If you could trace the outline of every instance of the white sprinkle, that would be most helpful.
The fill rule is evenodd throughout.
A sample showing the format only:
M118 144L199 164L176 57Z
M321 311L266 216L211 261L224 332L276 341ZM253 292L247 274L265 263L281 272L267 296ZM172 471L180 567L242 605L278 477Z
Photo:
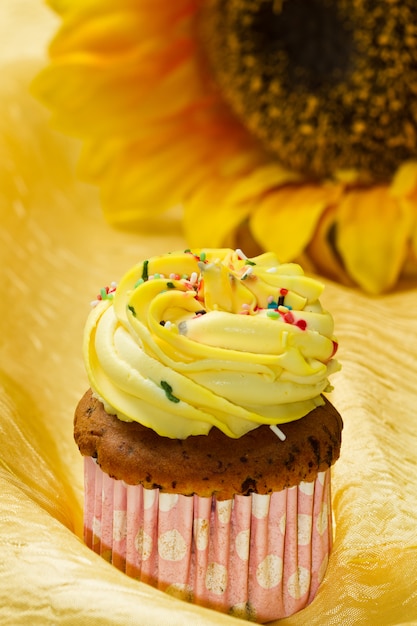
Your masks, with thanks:
M247 260L245 259L249 259L248 258L241 249L237 249L235 250L237 254L240 258Z
M253 273L253 268L252 266L248 266L248 267L244 273L241 277L242 280L246 279L245 278Z
M111 288L115 288L113 289L117 288L117 282L113 281L111 283Z
M187 333L187 322L185 321L183 321L179 323L178 328L179 334L184 335L188 334Z
M242 309L247 310L251 309L250 308L250 305L247 303L243 303L242 305Z
M91 301L90 303L91 307L96 307L98 305L99 301L99 300L96 299L96 300Z
M175 279L175 275L176 277L175 273L171 273L169 276L170 279Z
M198 279L198 275L197 272L192 272L191 276L190 277L190 282L191 284L195 284L196 283Z
M168 320L168 321L165 322L164 327L165 328L169 330L172 326L172 322Z
M270 303L274 301L272 300L274 300L272 295L270 295L269 297L268 295L267 302Z
M270 425L270 429L274 432L281 441L283 441L286 439L286 435L279 429L277 425Z
M274 273L278 270L277 269L276 267L273 267L269 268L265 271L268 273Z

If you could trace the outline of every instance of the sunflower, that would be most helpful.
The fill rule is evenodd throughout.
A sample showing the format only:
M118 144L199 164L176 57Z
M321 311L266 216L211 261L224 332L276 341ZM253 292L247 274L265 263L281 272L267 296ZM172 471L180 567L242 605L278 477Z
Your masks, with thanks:
M186 239L191 246L239 246L252 255L265 248L275 251L283 261L301 260L308 268L375 294L397 286L405 278L417 281L417 47L416 0L180 0L49 0L49 4L61 15L62 25L50 46L50 63L34 81L34 93L52 109L54 122L60 129L83 138L80 175L100 186L103 210L108 220L116 226L142 227L151 215L181 205Z

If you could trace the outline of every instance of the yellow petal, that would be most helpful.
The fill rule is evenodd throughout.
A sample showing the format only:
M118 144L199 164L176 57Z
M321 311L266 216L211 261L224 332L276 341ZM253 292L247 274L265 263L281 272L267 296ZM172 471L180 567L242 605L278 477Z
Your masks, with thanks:
M348 272L361 287L372 294L378 294L392 287L397 279L406 255L408 241L411 235L413 217L410 204L400 198L393 198L387 187L381 186L363 190L349 191L342 199L339 206L337 218L337 246Z
M290 185L271 191L259 202L250 219L250 227L255 238L263 248L275 251L282 261L293 260L301 254L312 238L320 217L328 206L334 203L340 192L338 186L314 186L306 183L302 185Z
M307 260L312 261L314 271L346 285L354 285L353 281L346 272L339 254L335 246L335 226L337 211L337 205L332 205L327 208L320 218L315 232L313 237L307 248ZM302 265L305 266L304 258Z
M188 143L172 143L163 150L146 152L146 158L137 157L142 147L137 144L133 144L112 160L108 177L102 183L102 198L105 215L110 222L120 224L138 221L158 211L168 209L179 203L193 188L198 186L204 177L205 170L201 153L190 151Z
M254 169L246 175L242 175L231 190L226 199L226 203L234 204L256 198L274 188L285 184L294 182L299 180L300 176L293 172L287 170L274 163L268 163Z
M250 202L234 204L225 202L225 197L231 192L234 182L227 179L216 179L208 184L203 184L194 190L193 194L184 201L184 231L187 243L193 247L203 247L208 246L216 248L225 245L231 235L250 213L252 206Z
M390 187L390 192L393 197L402 197L411 195L417 191L417 162L413 161L409 161L401 165L394 177Z

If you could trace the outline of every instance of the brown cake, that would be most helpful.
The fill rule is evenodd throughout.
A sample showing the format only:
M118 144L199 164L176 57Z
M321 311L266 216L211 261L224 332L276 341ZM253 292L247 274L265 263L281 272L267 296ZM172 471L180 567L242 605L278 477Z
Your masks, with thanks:
M90 389L82 398L75 412L74 436L81 453L95 459L103 471L110 476L132 485L140 484L149 489L158 489L163 492L191 495L195 493L202 497L214 496L219 500L232 498L236 494L247 495L251 493L266 494L316 479L318 473L327 470L339 457L341 441L342 419L337 411L328 400L301 419L287 424L282 429L287 438L281 442L268 426L263 425L236 439L231 439L215 427L207 435L191 436L184 440L163 437L136 422L124 422L106 412L101 402L95 398Z

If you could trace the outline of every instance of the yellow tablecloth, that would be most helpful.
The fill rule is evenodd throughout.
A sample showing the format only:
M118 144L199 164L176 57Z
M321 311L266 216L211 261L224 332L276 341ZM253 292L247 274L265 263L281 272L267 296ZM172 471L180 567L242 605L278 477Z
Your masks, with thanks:
M0 624L5 625L87 624L156 626L225 624L232 626L245 622L178 601L125 576L82 545L82 461L72 438L72 416L76 402L87 386L81 355L81 334L90 303L101 287L118 278L133 262L150 254L185 247L179 224L173 218L162 225L150 223L148 233L121 233L104 224L95 190L78 182L74 172L78 144L49 130L45 111L28 95L28 84L38 68L53 21L48 11L31 0L3 0L0 14L0 54L0 400ZM374 299L328 282L323 302L334 313L343 370L334 376L332 399L345 420L342 455L333 471L333 493L336 529L334 549L324 583L311 607L279 623L283 625L417 624L417 348L417 288Z

